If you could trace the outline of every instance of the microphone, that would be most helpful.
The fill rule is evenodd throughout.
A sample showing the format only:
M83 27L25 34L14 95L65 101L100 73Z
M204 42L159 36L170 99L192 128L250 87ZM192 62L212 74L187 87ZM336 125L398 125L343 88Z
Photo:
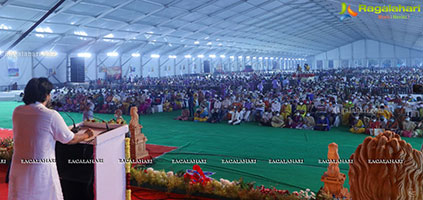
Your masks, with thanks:
M94 117L92 118L102 121L104 124L105 122L106 128L107 131L111 130L108 125L108 122L100 118L92 116Z
M74 133L77 133L80 129L79 125L78 127L76 127L74 119L68 114L69 113L63 112L72 120L73 124L73 128L70 130Z
M74 133L77 133L80 129L80 127L77 127L74 120L68 113L64 112L72 121L73 123L73 128L70 130ZM59 108L63 106L60 102L52 101L54 102L51 102L50 106L49 104L50 109L54 109L54 107L59 107Z

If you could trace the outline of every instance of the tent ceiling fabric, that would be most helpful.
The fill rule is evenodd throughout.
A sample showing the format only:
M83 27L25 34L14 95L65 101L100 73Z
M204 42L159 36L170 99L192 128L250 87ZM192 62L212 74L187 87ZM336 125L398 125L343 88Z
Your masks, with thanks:
M17 46L17 50L52 50L63 52L88 51L98 53L109 51L117 51L121 53L130 53L134 52L168 54L197 53L237 53L262 55L289 55L306 56L318 54L361 39L371 39L415 49L423 50L421 13L412 13L409 20L379 20L376 14L361 13L353 19L339 21L339 14L342 1L332 0L68 0L32 33ZM52 7L58 1L52 0L0 0L0 48L5 49ZM370 5L398 4L407 5L419 4L419 1L380 0L365 2ZM364 1L352 0L347 2L354 10L358 10L358 4Z

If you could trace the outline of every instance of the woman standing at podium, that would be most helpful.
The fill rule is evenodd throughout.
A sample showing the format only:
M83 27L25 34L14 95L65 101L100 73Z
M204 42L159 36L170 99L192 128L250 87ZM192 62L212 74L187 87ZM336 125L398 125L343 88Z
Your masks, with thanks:
M14 110L12 118L13 122L14 150L10 172L9 181L9 200L58 200L63 199L63 196L55 160L55 143L58 141L64 144L75 144L93 135L92 131L88 130L84 133L73 134L68 127L59 113L46 107L51 99L50 93L53 88L52 83L46 78L32 78L25 87L23 100L25 105L19 106Z

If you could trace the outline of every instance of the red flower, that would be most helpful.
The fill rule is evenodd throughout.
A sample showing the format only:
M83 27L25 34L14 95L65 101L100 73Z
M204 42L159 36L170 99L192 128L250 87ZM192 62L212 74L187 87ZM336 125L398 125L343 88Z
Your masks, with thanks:
M190 183L200 183L204 185L205 185L212 179L208 177L207 177L202 170L199 165L194 165L193 168L193 170L187 170L187 173L184 174L184 177L185 181L190 181Z

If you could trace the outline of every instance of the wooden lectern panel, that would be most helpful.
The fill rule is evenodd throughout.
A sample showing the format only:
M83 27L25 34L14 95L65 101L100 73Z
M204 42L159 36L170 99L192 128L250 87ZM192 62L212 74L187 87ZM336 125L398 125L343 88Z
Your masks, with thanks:
M119 162L125 159L125 135L129 132L128 125L122 125L109 131L99 128L90 128L94 131L94 136L81 143L74 145L69 145L58 143L56 146L56 157L59 174L62 181L62 189L66 200L90 200L94 199L99 200L125 200L126 179L125 168L125 163ZM77 160L95 160L94 164L88 164L80 165L70 164L68 159ZM76 189L79 185L84 186L80 188L86 188L90 191L79 191L84 195L74 195ZM88 127L81 127L80 132L84 132Z

